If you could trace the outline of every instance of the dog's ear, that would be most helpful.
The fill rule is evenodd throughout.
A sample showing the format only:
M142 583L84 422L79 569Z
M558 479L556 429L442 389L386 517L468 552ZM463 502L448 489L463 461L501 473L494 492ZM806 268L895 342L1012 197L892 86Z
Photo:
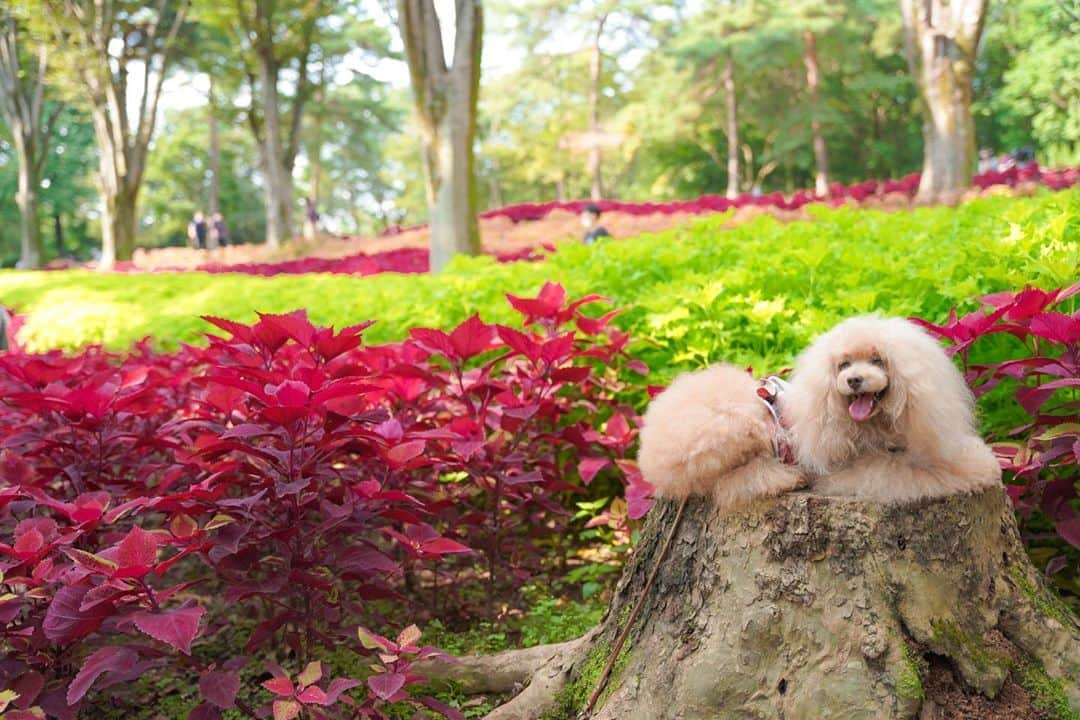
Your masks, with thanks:
M789 392L785 395L783 413L785 421L796 440L796 451L800 465L815 474L825 474L848 459L854 451L851 432L845 430L852 422L839 394L835 389L836 377L834 362L830 348L833 341L833 333L827 333L812 344L798 359Z
M896 430L904 437L908 451L930 458L946 457L954 452L957 436L974 434L974 398L963 377L938 343L920 328L904 319L890 320L888 339L883 350L887 358L890 380L889 392L883 409L890 417Z

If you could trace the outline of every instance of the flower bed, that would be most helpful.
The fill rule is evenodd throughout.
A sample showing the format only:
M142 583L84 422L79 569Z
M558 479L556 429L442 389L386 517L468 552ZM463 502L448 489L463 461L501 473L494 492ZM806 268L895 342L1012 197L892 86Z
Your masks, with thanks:
M614 311L594 318L582 313L597 297L568 302L562 287L548 284L536 298L508 297L525 327L490 325L473 316L449 332L418 328L402 343L368 346L362 338L367 322L337 330L312 326L303 312L264 316L251 326L207 317L223 334L204 347L157 355L143 343L122 356L91 347L75 355L0 354L0 533L1 611L6 658L0 669L0 712L12 720L27 720L40 710L66 720L145 676L198 686L202 699L189 718L218 718L230 708L245 717L295 717L305 707L316 718L383 718L403 703L464 717L432 697L410 694L412 660L434 655L414 625L384 637L391 623L403 627L421 599L446 611L485 599L487 607L559 558L567 527L586 522L566 509L591 486L627 499L590 505L609 520L643 515L650 501L630 456L638 418L622 401L626 378L640 385L646 368L626 355L627 336L610 325Z

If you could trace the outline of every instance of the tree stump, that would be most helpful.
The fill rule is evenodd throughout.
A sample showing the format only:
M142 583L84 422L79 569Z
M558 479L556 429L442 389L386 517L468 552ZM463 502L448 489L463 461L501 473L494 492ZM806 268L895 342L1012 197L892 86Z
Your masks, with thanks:
M978 718L1080 718L1080 623L1045 587L1024 553L1011 506L998 488L970 496L953 496L898 507L798 491L721 518L708 500L691 499L674 540L591 718L598 720L726 719L855 720ZM553 649L524 691L489 715L489 720L574 720L580 713L639 594L674 519L677 506L663 501L652 511L603 622L584 638ZM495 666L514 662L510 655L487 658Z

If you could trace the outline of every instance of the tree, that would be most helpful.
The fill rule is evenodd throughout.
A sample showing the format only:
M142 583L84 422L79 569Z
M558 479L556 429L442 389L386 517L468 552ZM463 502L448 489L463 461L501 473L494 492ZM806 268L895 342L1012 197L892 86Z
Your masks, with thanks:
M1021 686L1057 689L1056 708L1080 710L1080 624L1051 593L1025 554L1011 506L1000 487L969 496L955 496L898 506L797 492L723 516L707 500L691 499L682 514L668 501L652 510L602 623L582 638L567 643L411 668L428 676L458 678L466 691L501 692L527 685L517 696L487 716L488 720L524 718L576 718L594 696L592 719L762 717L892 720L946 717L941 708L962 700L968 717L1042 718ZM642 603L621 652L614 647L637 603ZM613 659L615 669L596 694L602 668ZM662 550L674 529L669 552Z
M695 124L705 117L710 129L694 133L699 146L717 165L726 168L726 196L734 199L740 192L740 152L743 145L740 140L739 101L740 92L736 71L738 63L748 64L747 51L753 52L758 41L753 30L766 23L759 6L737 0L727 0L721 3L710 4L701 12L685 19L669 41L659 43L660 52L670 54L676 61L676 68L689 68L683 81L669 85L667 79L662 79L649 89L670 111L679 105L685 107L687 102L700 103L689 109L695 117ZM722 135L726 142L726 153L722 157L717 150L715 135ZM723 100L723 108L714 108L705 102L721 96ZM713 116L724 118L722 124L716 125Z
M141 218L143 222L144 244L150 246L185 245L187 224L196 210L206 210L213 207L202 203L216 191L218 195L217 211L222 212L228 228L230 243L260 242L265 234L265 210L255 177L258 173L255 142L240 120L240 114L222 105L216 109L221 113L219 135L220 153L215 157L207 152L214 126L206 121L207 106L196 106L165 113L161 121L161 130L148 161ZM212 172L216 162L218 172Z
M393 214L392 201L398 193L385 174L387 167L387 139L404 122L405 108L399 108L388 96L385 84L358 72L346 83L329 85L322 94L314 99L305 122L304 149L308 161L305 171L310 197L329 228L355 234L379 232L398 219ZM423 173L417 167L417 176Z
M323 0L298 0L282 3L259 1L234 0L221 9L226 25L244 54L243 61L251 95L251 103L247 113L249 125L256 139L263 178L266 210L266 243L274 248L292 237L294 199L292 175L299 146L301 121L305 104L314 90L310 66L317 34L316 27L319 18L326 10ZM281 87L281 73L287 67L295 72L291 102Z
M367 207L349 207L349 215L367 210L381 213L390 210L374 197L391 193L380 177L384 142L391 129L401 127L401 112L392 107L386 91L387 85L363 71L364 67L377 67L381 59L400 57L390 49L391 29L357 13L348 13L333 34L324 33L320 41L320 48L324 61L318 65L314 93L308 104L301 131L301 143L306 161L304 172L307 187L306 198L317 211L319 219L341 227L342 199L353 196ZM304 236L311 241L318 233L317 224L309 214L304 223ZM354 223L354 232L372 223ZM331 62L327 60L348 57L348 62ZM328 212L336 214L338 218L327 218Z
M432 0L398 0L398 23L404 44L414 98L415 116L420 132L431 228L430 258L432 271L441 271L455 254L478 254L481 250L477 220L477 206L473 143L475 138L482 43L483 13L481 0L455 0L454 41L452 59L448 66L443 46L441 25Z
M970 183L975 163L975 130L972 112L973 85L978 47L986 16L987 0L900 0L905 32L905 53L922 101L923 121L924 159L918 195L922 201L949 200Z
M18 266L24 268L39 268L44 260L38 213L38 192L53 127L63 108L62 103L53 103L47 107L45 101L46 77L49 58L48 47L40 44L29 53L21 46L25 38L24 29L10 10L0 10L0 109L13 139L18 165L18 187L15 197L20 214L20 255Z
M248 88L249 103L245 110L249 128L256 139L266 207L266 243L274 248L293 237L295 200L293 177L303 140L303 120L309 104L326 82L333 78L337 62L352 49L346 41L362 5L352 0L229 0L220 4L200 7L199 20L230 37L232 49L222 75L240 77Z
M1074 165L1080 163L1080 11L1070 11L1067 0L1019 0L1015 2L994 4L991 8L980 52L978 72L975 82L977 131L980 145L999 151L1030 145L1037 147L1040 161L1049 165Z
M23 0L36 34L51 48L62 48L57 65L69 87L89 108L99 149L98 183L102 206L102 235L101 268L111 268L116 260L130 260L135 246L137 203L155 124L161 91L175 53L177 36L184 21L190 0L160 0L153 6L133 0Z

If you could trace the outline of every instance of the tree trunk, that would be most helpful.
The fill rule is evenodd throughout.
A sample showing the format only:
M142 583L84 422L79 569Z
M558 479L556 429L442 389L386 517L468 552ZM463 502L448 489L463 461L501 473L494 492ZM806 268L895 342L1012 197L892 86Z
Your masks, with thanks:
M474 116L460 103L448 108L434 141L432 150L428 150L430 173L438 178L438 183L428 192L434 192L431 213L431 236L430 259L433 272L442 269L461 248L468 248L469 254L476 254L480 251L473 169L472 137Z
M321 189L320 185L321 175L322 124L316 120L311 129L311 137L307 146L307 151L309 163L309 182L308 199L310 203L310 208L318 208L320 205ZM305 212L303 228L303 233L306 240L313 241L318 237L319 229L317 220L313 220L309 212ZM325 66L322 67L315 97L316 105L321 107L325 100Z
M590 195L592 200L599 200L603 198L602 172L602 158L599 137L600 128L599 117L599 106L602 76L602 54L600 43L607 18L605 14L600 17L591 50L590 67L589 116L591 140L588 155L588 169L591 179L591 188Z
M123 189L103 191L101 224L102 238L102 250L99 265L102 269L110 269L118 261L127 261L132 259L135 245L136 223L136 197L133 192Z
M978 46L985 20L987 0L949 3L945 0L900 0L905 30L905 48L909 66L922 100L924 152L924 162L918 196L920 202L955 201L962 190L970 184L976 157L974 122L971 109L973 92L972 83Z
M523 692L488 716L488 720L577 717L608 659L613 642L655 565L660 571L591 717L595 720L736 718L802 720L837 718L859 720L1045 717L1032 706L1049 701L1080 711L1080 623L1046 588L1026 557L1005 493L996 488L971 496L956 496L896 507L799 491L722 518L708 501L691 499L667 557L657 557L672 524L677 507L664 501L653 510L604 620L580 643L554 647ZM488 659L494 668L520 659L513 655ZM475 675L486 659L473 659L463 666Z
M220 211L220 145L216 101L214 92L212 76L208 93L207 121L208 125L208 167L210 175L208 188L207 205L209 220L212 228L214 215ZM207 247L213 249L219 246L216 232L207 232Z
M264 190L266 205L266 244L275 249L292 237L292 225L293 193L291 173L285 162L282 140L281 113L277 86L278 78L278 67L270 49L258 53L258 67L264 119Z
M722 77L725 93L727 148L727 181L726 198L731 199L737 198L739 191L739 140L738 133L736 88L734 77L734 63L732 50L728 49L727 56Z
M47 48L43 45L37 49L36 65L21 48L22 30L11 13L0 9L0 114L8 126L15 148L18 167L17 189L15 199L20 212L20 257L16 267L23 269L33 269L41 267L44 257L39 224L37 194L52 127L60 110L55 109L49 118L45 118L43 111L48 54Z
M473 146L476 128L476 116L482 43L482 3L478 0L456 0L453 65L446 67L438 17L432 0L399 0L399 21L409 67L420 133L430 215L430 265L433 272L441 270L456 253L479 254L481 248L478 228Z
M53 218L53 226L56 250L56 257L61 258L66 257L66 249L64 245L63 227L60 213L54 213Z
M41 267L43 262L43 251L40 233L37 192L40 180L36 171L38 164L33 157L32 151L25 153L20 149L18 163L18 189L16 195L16 203L20 212L20 231L21 245L20 258L16 267L23 269L35 269ZM25 144L16 142L17 149Z
M815 159L815 194L820 197L827 195L828 191L828 170L826 146L821 130L819 98L819 70L815 35L810 31L805 31L804 36L804 60L807 76L807 86L810 94L812 140Z
M317 151L312 151L310 170L311 176L309 184L309 197L312 209L318 208L319 204L320 191L319 176L321 172L321 164ZM305 213L304 226L304 236L307 240L312 241L318 237L318 223L312 217L310 213Z

